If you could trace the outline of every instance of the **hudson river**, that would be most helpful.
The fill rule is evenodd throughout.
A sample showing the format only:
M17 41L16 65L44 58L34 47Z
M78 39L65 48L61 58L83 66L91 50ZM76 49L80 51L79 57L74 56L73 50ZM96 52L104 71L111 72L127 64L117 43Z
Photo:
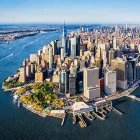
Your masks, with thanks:
M73 125L71 116L66 118L64 126L61 126L61 120L53 118L42 118L28 111L22 107L18 108L17 104L14 103L12 97L10 93L4 93L0 87L0 139L1 140L140 140L140 103L126 98L123 98L117 101L113 102L114 106L124 112L124 115L120 116L114 112L107 114L107 118L104 122L97 119L92 122L87 128L83 129L78 125ZM58 31L43 34L39 34L35 36L12 41L8 44L0 44L0 86L2 85L2 82L6 77L11 75L16 72L16 71L22 63L23 59L28 58L30 53L37 53L37 50L43 47L43 45L48 44L51 40L58 39L61 37L62 32ZM135 95L140 96L140 88L135 91Z

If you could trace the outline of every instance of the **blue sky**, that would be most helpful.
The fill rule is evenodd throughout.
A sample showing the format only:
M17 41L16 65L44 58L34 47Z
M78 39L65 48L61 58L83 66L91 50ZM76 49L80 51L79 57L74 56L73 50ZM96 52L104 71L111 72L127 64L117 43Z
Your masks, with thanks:
M140 0L0 0L0 23L63 23L64 19L65 19L67 23L129 23L140 23Z

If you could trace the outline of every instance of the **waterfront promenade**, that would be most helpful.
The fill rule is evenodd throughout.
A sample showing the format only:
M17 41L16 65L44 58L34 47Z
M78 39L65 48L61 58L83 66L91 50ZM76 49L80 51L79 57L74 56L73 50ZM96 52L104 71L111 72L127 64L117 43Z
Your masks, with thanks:
M124 97L131 97L130 94L131 94L139 87L140 81L139 79L138 81L134 83L131 87L124 91L118 94L118 93L113 94L109 96L105 97L107 101L110 101L118 99ZM136 97L135 100L140 101L140 98Z

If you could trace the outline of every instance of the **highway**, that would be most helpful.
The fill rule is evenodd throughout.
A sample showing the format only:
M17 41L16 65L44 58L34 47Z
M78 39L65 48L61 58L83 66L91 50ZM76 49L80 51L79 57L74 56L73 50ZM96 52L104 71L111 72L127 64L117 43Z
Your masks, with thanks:
M110 101L118 99L124 97L129 97L129 95L139 87L140 81L139 79L137 82L136 82L129 88L123 92L121 93L116 93L106 97L105 99L108 101ZM136 97L135 99L138 101L140 101L140 98Z

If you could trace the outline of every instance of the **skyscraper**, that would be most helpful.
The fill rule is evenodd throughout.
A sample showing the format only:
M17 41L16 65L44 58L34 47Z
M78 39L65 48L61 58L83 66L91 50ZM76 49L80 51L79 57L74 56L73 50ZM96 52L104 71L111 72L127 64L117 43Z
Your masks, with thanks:
M127 87L127 61L126 61L122 59L118 58L113 60L112 59L111 64L112 70L115 70L117 73L117 87L122 89L126 89Z
M60 74L60 92L64 94L66 94L68 91L68 74L67 70L62 70Z
M84 96L88 99L95 99L100 97L100 93L99 82L99 68L95 68L97 67L93 68L85 68L84 71Z
M116 90L117 78L116 80L117 76L116 71L106 71L105 74L104 81L105 85L104 83L105 87L105 91L107 95L108 95L112 94L116 92Z
M51 45L49 48L49 68L51 69L53 66L53 47Z
M64 51L64 58L66 55L66 44L67 32L65 25L65 21L64 24L63 28L62 41L62 46L60 47L63 47Z
M26 79L26 67L22 66L24 67L20 67L20 71L19 82L24 83L25 83Z

